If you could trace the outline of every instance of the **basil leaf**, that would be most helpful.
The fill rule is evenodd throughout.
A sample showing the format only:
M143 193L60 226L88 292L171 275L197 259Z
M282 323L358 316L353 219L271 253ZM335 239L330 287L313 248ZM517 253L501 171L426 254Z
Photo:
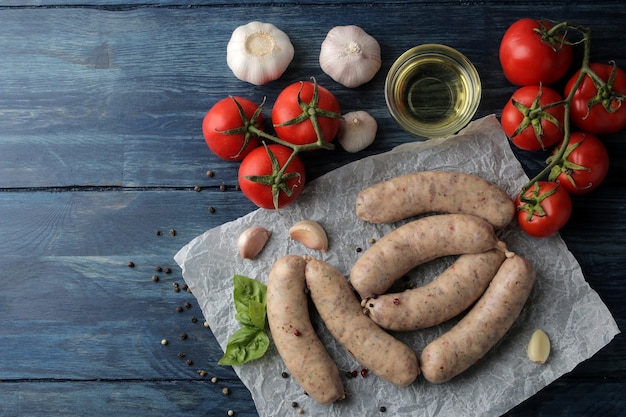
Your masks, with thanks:
M239 275L234 275L233 279L234 289L234 301L236 310L238 314L242 319L248 321L246 316L251 316L250 311L250 301L253 300L265 306L266 304L266 286L262 283L254 279ZM249 323L241 323L244 324L252 324L251 322Z
M248 327L242 327L231 335L228 341L226 350L223 357L218 362L219 365L241 365L253 360L257 359L263 356L269 347L270 342L268 337L264 330Z
M266 323L266 306L263 304L255 300L250 300L249 309L249 317L252 323L253 327L260 330L264 330Z

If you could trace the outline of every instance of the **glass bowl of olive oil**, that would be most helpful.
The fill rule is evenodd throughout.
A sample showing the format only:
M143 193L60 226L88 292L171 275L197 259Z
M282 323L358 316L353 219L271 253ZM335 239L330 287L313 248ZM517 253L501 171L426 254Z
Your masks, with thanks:
M401 55L391 67L385 82L385 98L391 115L404 130L418 137L431 138L444 137L455 133L468 124L476 113L481 99L481 82L476 68L462 53L448 46L437 44L424 44L412 48Z

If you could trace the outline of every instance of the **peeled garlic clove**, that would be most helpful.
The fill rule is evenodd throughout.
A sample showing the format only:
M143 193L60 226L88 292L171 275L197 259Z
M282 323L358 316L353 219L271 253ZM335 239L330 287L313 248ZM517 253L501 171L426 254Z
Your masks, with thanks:
M337 135L337 139L342 148L348 152L354 153L364 149L374 142L377 131L377 122L370 114L364 111L356 111L343 114L339 130Z
M325 252L328 250L328 239L325 231L319 223L309 220L303 220L293 225L289 230L289 234L292 239L300 242L305 246L311 249L318 250Z
M378 42L361 28L355 25L348 26L336 26L329 31L321 46L319 61L321 69L335 81L349 88L354 88L371 80L381 67L381 50Z
M294 56L294 48L288 36L274 25L267 23L255 21L238 27L233 32L227 46L227 64L237 78L255 85L261 85L279 78L287 68Z
M261 251L271 236L271 231L261 227L253 226L241 233L238 239L237 245L241 258L248 259L254 259Z
M535 363L542 364L546 362L549 356L550 352L550 341L547 335L543 330L537 329L533 334L529 342L527 351L529 359Z

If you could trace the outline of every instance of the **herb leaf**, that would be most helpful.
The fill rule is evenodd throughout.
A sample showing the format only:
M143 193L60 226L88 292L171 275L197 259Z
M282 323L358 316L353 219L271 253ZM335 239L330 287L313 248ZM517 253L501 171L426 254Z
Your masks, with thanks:
M226 351L224 355L218 362L219 365L241 365L263 356L269 347L269 338L264 330L260 330L255 328L244 326L239 329L233 334L229 338Z
M230 336L224 355L217 363L221 365L240 365L263 356L269 347L269 338L265 331L267 325L266 314L266 286L257 280L240 275L234 275L233 280L234 289L233 294L236 312L235 319L243 326Z

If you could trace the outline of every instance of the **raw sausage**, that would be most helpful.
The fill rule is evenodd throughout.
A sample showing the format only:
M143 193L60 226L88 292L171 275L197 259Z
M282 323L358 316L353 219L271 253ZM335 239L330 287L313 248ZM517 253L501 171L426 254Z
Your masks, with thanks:
M476 216L463 214L442 214L420 218L401 226L384 236L376 243L362 254L352 267L349 280L362 298L366 298L384 294L397 279L418 265L441 256L483 252L496 248L505 249L505 244L496 237L493 227L484 220Z
M535 272L529 261L518 254L505 260L485 292L470 311L450 330L426 346L422 352L420 358L423 375L429 382L437 384L445 382L467 369L484 356L504 335L511 327L519 315L529 296L535 280Z
M310 320L308 308L308 297L306 293L305 278L305 268L306 262L301 256L287 255L277 260L272 267L269 276L267 286L267 314L271 335L281 357L290 373L307 394L320 403L326 404L345 398L344 389L338 368L317 336Z
M460 314L473 304L483 293L505 259L505 255L503 251L496 249L482 253L462 255L450 266L431 282L423 286L396 293L388 293L377 297L364 300L362 304L372 320L382 327L394 331L409 331L434 326L450 319Z
M364 367L384 380L400 386L406 386L413 382L419 374L419 370L416 354L406 345L382 329L363 313L359 302L345 277L338 270L327 263L308 256L305 271L306 281L312 301L329 331L338 342Z
M448 171L423 171L396 177L376 184L362 191L356 199L356 215L366 221L374 223L389 223L420 214L431 212L458 213L472 214L484 218L496 228L502 228L509 224L515 215L515 207L513 201L506 192L494 184L475 175Z

